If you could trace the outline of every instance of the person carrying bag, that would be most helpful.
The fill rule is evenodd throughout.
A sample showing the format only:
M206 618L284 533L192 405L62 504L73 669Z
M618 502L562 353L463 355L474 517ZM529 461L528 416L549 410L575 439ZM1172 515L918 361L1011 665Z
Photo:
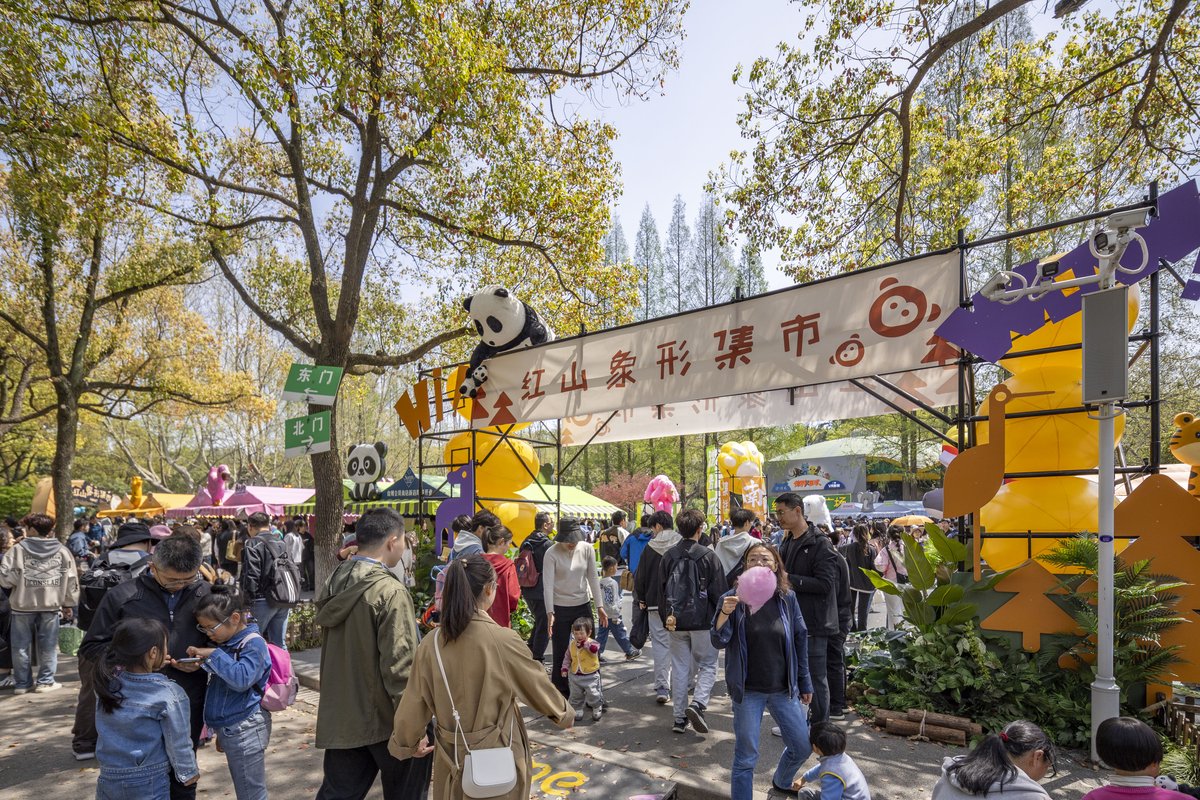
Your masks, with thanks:
M571 728L575 718L566 701L550 682L543 666L530 658L528 648L515 631L499 626L486 612L496 597L496 573L484 555L472 554L456 558L446 569L440 625L434 635L424 638L414 652L411 673L396 711L388 751L399 760L435 754L434 780L429 800L500 798L507 800L526 800L530 794L532 767L528 736L515 701L520 700L561 728ZM426 728L435 716L439 722L431 741Z

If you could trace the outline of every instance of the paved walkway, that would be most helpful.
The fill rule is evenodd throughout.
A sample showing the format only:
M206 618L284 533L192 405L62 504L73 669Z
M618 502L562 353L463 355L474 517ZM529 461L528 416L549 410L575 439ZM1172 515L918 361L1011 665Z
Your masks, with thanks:
M706 735L671 733L671 709L653 702L650 650L636 662L615 661L604 668L605 693L611 709L599 723L586 720L570 731L559 731L534 714L526 717L535 747L534 798L573 797L613 800L654 795L673 782L678 786L680 800L727 798L733 746L731 705L723 681L719 681L707 716L713 731ZM93 796L97 772L96 761L74 762L70 750L70 732L78 687L74 658L61 658L58 678L65 688L55 693L17 696L0 691L0 799L19 800ZM845 724L850 740L848 748L868 778L875 800L927 800L944 757L964 752L959 748L913 742L881 733L852 716ZM322 756L313 743L318 696L311 687L318 674L319 650L293 653L293 663L306 684L295 707L274 716L274 730L268 754L268 779L273 798L314 798L321 779ZM1061 758L1059 775L1044 784L1055 800L1076 800L1099 783L1099 776L1070 756ZM224 757L209 746L197 753L202 774L198 798L233 798ZM782 751L781 740L769 734L770 717L764 721L757 785L760 798L766 796L771 772ZM383 796L377 787L368 797L377 800ZM609 654L619 659L613 642Z

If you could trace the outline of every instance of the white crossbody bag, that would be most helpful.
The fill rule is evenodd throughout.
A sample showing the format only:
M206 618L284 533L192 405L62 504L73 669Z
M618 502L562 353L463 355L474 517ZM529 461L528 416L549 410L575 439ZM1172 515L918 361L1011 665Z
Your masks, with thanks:
M455 767L459 766L458 737L462 737L467 754L461 769L461 786L466 797L481 800L505 795L513 790L517 783L517 772L515 758L511 746L515 721L515 711L510 723L509 746L471 750L461 727L460 716L455 705L440 653L440 630L434 630L434 647L439 669L449 697L455 724Z

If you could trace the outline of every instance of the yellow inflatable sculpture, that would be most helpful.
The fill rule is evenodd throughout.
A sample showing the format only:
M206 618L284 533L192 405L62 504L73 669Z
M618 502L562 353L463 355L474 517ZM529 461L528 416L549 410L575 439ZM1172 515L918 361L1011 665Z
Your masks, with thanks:
M450 465L462 465L472 458L475 462L475 492L477 498L518 498L518 492L533 483L540 469L540 462L533 447L525 441L502 438L503 430L496 428L485 428L474 432L464 431L451 438L444 447L443 462ZM501 499L480 499L480 504L497 515L514 534L514 542L518 544L532 531L536 509L533 503L508 501Z
M1005 439L1005 469L1006 473L1093 469L1099 462L1097 423L1083 412L1012 418L1014 414L1027 411L1075 408L1081 406L1082 356L1079 349L1030 357L1006 357L999 362L1014 374L1004 381L1014 394L1039 393L1015 398L1006 406ZM1062 532L1066 535L1097 528L1098 486L1095 481L1080 477L1017 478L1005 484L980 513L979 520L986 533ZM1082 342L1082 311L1059 322L1049 322L1029 335L1016 337L1009 354ZM984 538L982 558L996 571L1011 568L1023 563L1030 554L1027 540ZM1129 291L1127 331L1135 326L1139 309L1138 291ZM1032 547L1033 556L1055 547L1057 539L1034 539ZM987 424L976 425L977 443L988 442ZM1116 442L1120 442L1125 422L1123 415L1116 420ZM986 400L979 409L980 416L990 413Z

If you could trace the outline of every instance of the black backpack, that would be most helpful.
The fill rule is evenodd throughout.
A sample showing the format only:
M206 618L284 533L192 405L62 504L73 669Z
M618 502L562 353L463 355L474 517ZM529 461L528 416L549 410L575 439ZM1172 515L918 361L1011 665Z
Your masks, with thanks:
M708 571L702 563L709 551L698 543L683 552L681 556L672 562L664 587L663 604L668 615L674 615L676 623L675 629L679 631L707 630L711 624L710 605L708 595Z
M284 543L274 539L260 539L261 544L266 550L267 557L263 560L263 571L261 583L265 590L265 598L272 607L293 607L299 603L301 587L299 566L292 560Z
M108 591L117 586L134 579L145 571L149 563L149 558L144 558L133 564L122 563L110 564L106 558L99 561L80 576L79 627L86 632L103 598Z

